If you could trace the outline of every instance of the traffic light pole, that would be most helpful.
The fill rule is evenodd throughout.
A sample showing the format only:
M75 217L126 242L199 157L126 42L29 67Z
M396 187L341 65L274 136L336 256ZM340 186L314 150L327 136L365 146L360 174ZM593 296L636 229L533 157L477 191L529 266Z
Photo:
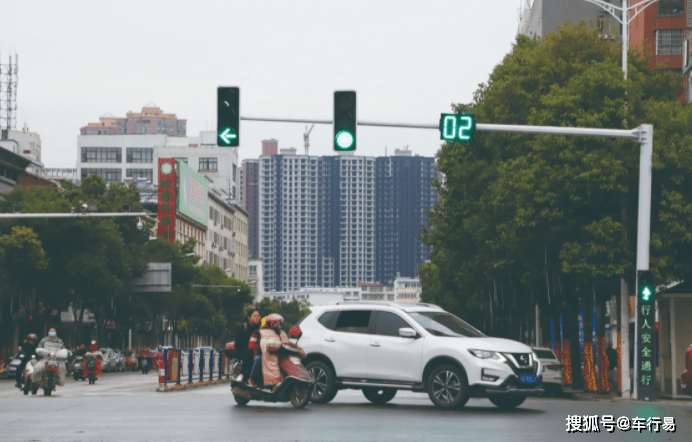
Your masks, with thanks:
M649 260L652 162L654 125L642 125L631 130L619 129L582 128L541 126L504 125L492 124L476 124L476 131L559 135L576 136L593 136L613 138L623 138L637 141L640 145L640 164L636 267L637 273L637 294L639 289L638 273L649 269ZM621 366L622 397L630 398L629 353L629 298L628 293L621 291L620 305L621 309L621 317L620 321L623 362ZM414 124L358 121L357 125L368 126L440 130L440 124ZM285 119L268 118L241 117L240 120L322 124L332 124L331 120ZM634 389L633 393L636 398L642 400L653 400L649 397L638 397L638 384L640 380L639 360L636 350L639 343L635 336L634 372L635 376ZM636 311L635 319L639 314L639 296L636 296ZM655 388L655 375L653 380Z

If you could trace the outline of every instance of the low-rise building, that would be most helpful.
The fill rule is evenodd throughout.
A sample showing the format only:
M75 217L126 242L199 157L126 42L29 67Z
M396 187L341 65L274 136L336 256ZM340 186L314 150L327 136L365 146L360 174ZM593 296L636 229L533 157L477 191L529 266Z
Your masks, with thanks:
M396 296L396 302L409 302L413 303L420 302L420 296L422 292L422 287L419 278L410 278L397 276L397 277L394 281L393 285Z
M387 301L391 302L396 300L396 296L393 285L377 283L361 283L357 285L362 291L362 301Z
M325 305L336 302L361 301L361 287L331 287L327 288L319 287L304 287L297 290L276 292L276 291L264 292L264 298L275 299L288 302L293 300L304 301L312 306Z

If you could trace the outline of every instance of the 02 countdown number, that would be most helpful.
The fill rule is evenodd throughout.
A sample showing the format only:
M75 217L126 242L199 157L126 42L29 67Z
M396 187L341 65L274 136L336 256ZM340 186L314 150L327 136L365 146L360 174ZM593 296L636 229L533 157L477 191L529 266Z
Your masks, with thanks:
M472 141L474 136L476 125L474 116L469 114L441 114L440 125L441 140L468 142Z

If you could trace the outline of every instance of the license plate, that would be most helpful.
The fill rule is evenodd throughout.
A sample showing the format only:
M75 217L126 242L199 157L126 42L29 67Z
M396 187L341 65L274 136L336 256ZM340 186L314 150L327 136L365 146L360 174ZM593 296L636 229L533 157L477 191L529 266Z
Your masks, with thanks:
M523 384L536 384L537 382L537 376L534 374L521 374L520 377L520 383Z

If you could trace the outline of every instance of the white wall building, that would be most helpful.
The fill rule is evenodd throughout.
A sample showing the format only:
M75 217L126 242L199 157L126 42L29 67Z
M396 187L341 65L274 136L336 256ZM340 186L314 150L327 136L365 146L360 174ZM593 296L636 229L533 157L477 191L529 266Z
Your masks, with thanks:
M394 279L393 285L397 302L411 302L413 303L420 302L420 296L422 292L422 287L419 278L398 277Z
M22 156L33 162L26 168L26 171L37 175L41 175L40 171L44 166L41 160L41 139L39 134L31 132L27 130L22 131L2 129L0 137L0 147Z
M174 158L182 160L189 166L209 180L211 187L227 192L236 201L239 197L238 153L236 148L216 147L216 132L201 132L199 137L171 137L161 134L127 135L78 135L77 176L79 180L91 174L97 174L105 178L107 182L127 182L141 177L154 184L158 183L158 170L157 166L159 158Z
M284 301L289 302L295 299L299 301L306 301L310 306L327 305L335 302L354 301L361 301L361 287L334 287L330 288L316 287L303 287L298 290L275 292L277 291L267 292L264 293L264 298L277 299Z
M248 277L247 242L247 213L239 205L232 201L227 193L210 188L209 195L209 216L206 239L206 254L204 261L210 265L216 265L225 270L228 276L246 282Z

